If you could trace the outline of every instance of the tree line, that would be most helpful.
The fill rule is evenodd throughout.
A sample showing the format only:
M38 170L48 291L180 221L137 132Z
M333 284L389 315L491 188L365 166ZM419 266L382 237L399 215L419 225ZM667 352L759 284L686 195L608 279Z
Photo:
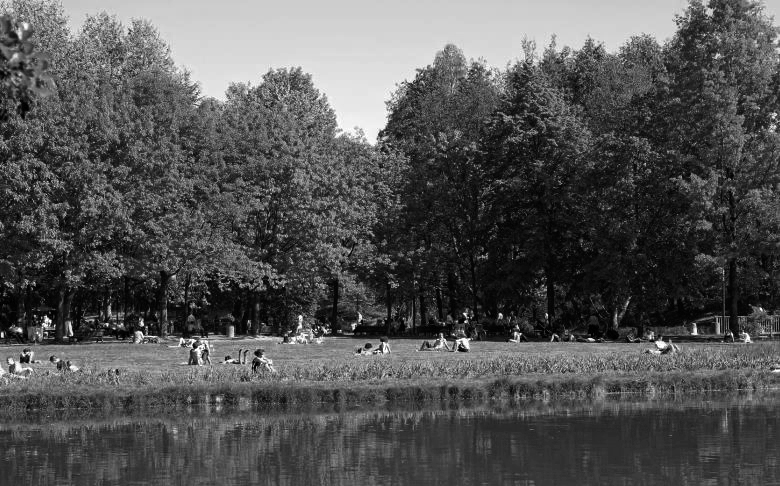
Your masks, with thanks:
M202 97L189 73L174 63L168 46L151 23L136 19L127 27L106 13L87 18L79 33L69 32L63 7L47 0L11 1L2 8L14 18L35 26L35 51L46 53L46 72L54 81L47 96L27 96L25 89L2 89L0 124L0 298L8 321L31 315L39 305L56 306L60 338L65 318L92 310L107 314L110 304L151 312L165 325L169 303L230 311L239 323L273 321L286 327L299 312L336 323L345 297L359 306L385 305L387 318L403 307L420 324L458 314L466 307L487 318L514 312L529 319L547 319L554 326L574 327L594 312L610 327L662 323L673 309L678 317L719 309L725 288L729 316L737 316L748 304L777 307L780 240L780 142L777 131L780 78L777 29L759 1L735 0L692 1L678 18L675 36L662 44L649 35L632 37L614 53L592 38L578 49L525 42L518 61L501 70L467 58L455 45L448 45L412 78L399 84L387 103L387 123L374 146L361 135L341 134L327 100L301 68L271 69L255 83L232 83L222 101ZM1 50L0 88L13 55Z

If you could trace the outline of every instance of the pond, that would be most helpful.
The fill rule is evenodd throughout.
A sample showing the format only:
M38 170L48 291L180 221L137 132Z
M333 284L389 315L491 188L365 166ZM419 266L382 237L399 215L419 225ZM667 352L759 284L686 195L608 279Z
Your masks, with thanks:
M271 415L257 411L229 412L222 410L191 411L177 416L108 418L45 417L0 425L2 469L0 484L90 484L113 485L148 484L258 484L291 485L338 484L517 484L521 485L598 484L644 485L649 484L780 484L780 407L777 394L729 399L706 397L691 401L647 402L603 401L597 403L521 404L499 408L478 408L325 412Z

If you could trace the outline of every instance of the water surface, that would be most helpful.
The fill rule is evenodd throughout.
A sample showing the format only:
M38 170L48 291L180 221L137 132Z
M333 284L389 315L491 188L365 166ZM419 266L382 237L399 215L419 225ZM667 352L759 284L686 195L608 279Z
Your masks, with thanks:
M651 485L720 485L743 484L780 485L780 407L776 395L750 399L703 399L690 402L626 402L574 403L559 405L525 404L499 409L416 410L270 415L259 412L227 413L214 411L165 417L97 418L49 417L17 424L0 424L2 468L0 484L89 485L168 484L252 484L297 485L332 484L388 484Z

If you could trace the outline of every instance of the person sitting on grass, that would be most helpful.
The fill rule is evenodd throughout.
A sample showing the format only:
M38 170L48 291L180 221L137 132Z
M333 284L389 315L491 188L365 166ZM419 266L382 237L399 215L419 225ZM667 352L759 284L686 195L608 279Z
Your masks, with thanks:
M7 360L8 368L8 372L13 375L18 375L28 377L32 374L33 370L32 368L22 366L21 364L16 362L14 359L9 357Z
M210 348L207 343L206 343L202 341L200 342L201 354L201 362L204 364L212 365L212 363L210 359Z
M518 343L522 341L528 342L527 338L522 332L518 326L515 326L510 333L510 337L507 342Z
M142 329L138 328L133 332L133 336L132 343L135 344L139 344L143 343L144 339L144 335Z
M380 339L380 343L378 347L378 348L373 351L373 354L390 354L391 352L387 337L381 337Z
M419 350L420 351L440 351L445 349L450 352L450 348L446 339L443 332L438 333L438 337L432 344L427 340L423 342Z
M462 337L455 340L455 342L451 350L453 352L470 352L470 345L469 343L470 339L466 337Z
M74 365L68 360L67 361L59 358L55 355L52 355L49 360L50 362L56 366L57 371L65 371L74 372L79 371L79 368Z
M257 349L254 353L254 357L252 363L252 372L255 373L259 372L262 369L275 374L277 370L274 368L273 363L269 358L265 357L263 349Z
M195 366L202 366L201 356L202 350L199 342L194 342L191 347L189 355L188 365Z
M29 348L24 348L19 358L19 363L26 364L30 364L41 363L42 361L34 359L34 352Z
M751 337L750 336L746 331L742 331L739 335L739 341L747 344L748 343L752 343Z
M724 336L724 342L727 342L734 343L735 341L734 335L732 331L731 330L727 330Z
M221 364L246 364L247 355L250 350L248 349L245 350L239 349L238 354L238 359L234 359L229 355L225 356L224 360ZM241 355L243 351L243 356Z

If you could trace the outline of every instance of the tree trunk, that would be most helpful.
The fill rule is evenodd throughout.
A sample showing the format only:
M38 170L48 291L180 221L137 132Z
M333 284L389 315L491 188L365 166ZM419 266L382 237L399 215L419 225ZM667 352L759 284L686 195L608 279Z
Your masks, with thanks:
M612 314L611 323L611 329L617 331L622 320L626 313L631 300L630 296L622 302L614 307Z
M391 285L388 280L386 283L386 305L387 321L392 320L392 311L393 297L391 289Z
M444 322L443 306L443 302L440 284L437 283L435 294L436 300L437 311L437 315L439 322Z
M63 340L65 336L66 300L67 289L64 284L59 287L58 291L57 314L55 329L55 340L59 342Z
M124 280L123 291L123 323L128 312L129 290L129 279L126 275L123 280Z
M167 271L160 271L160 281L158 291L158 322L160 335L163 337L167 336L168 318L168 311L167 306L168 296L168 292L171 276Z
M427 301L425 295L425 288L421 286L419 291L420 291L419 299L420 311L420 326L427 326Z
M552 324L555 318L555 282L553 276L553 271L549 265L545 271L546 276L547 310L547 320L546 325Z
M332 306L331 327L334 332L338 329L338 314L339 292L339 282L338 278L333 278L333 297Z
M253 304L252 311L251 325L247 331L250 334L257 334L257 331L259 331L261 319L261 297L260 292L256 292L254 298Z
M736 336L739 332L738 311L738 299L737 276L737 263L736 258L730 258L728 262L729 266L728 284L729 306L729 320L730 318L729 328Z
M453 317L453 318L458 315L457 309L456 284L456 277L452 271L448 273L447 281L448 301L449 315Z
M413 296L412 301L412 314L411 318L412 328L412 333L416 335L416 325L417 305L417 301L416 296Z
M473 254L470 257L470 274L471 280L472 302L474 317L476 319L479 317L478 306L477 288L476 267L476 263Z
M190 279L190 275L191 274L187 273L185 278L184 293L184 316L185 322L190 312L189 297Z
M66 330L65 321L69 319L70 315L70 309L75 292L64 284L59 286L58 294L57 317L55 328L55 337L56 341L61 341L65 338Z

